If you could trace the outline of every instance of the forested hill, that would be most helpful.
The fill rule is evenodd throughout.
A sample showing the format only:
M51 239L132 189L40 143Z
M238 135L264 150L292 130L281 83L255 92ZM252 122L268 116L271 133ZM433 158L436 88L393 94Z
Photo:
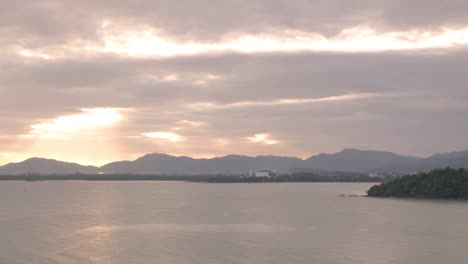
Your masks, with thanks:
M371 187L368 191L368 196L375 197L404 197L408 198L412 197L417 198L430 198L453 199L468 199L468 171L464 169L457 169L446 168L431 171L427 173L421 173L414 175L405 176L392 181Z

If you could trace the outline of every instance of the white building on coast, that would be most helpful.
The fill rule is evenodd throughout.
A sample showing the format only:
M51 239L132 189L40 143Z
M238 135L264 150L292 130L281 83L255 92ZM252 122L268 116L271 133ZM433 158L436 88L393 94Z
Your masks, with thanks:
M252 177L273 177L277 176L277 175L276 171L266 170L250 170L249 172L249 176Z

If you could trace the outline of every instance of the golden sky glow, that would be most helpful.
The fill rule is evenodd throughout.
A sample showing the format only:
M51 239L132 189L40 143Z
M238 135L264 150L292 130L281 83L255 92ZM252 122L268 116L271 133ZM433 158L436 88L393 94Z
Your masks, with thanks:
M124 113L128 109L110 108L82 108L80 113L59 116L55 118L41 121L30 126L30 130L28 134L18 135L18 139L23 140L22 145L21 152L14 152L0 155L0 160L20 161L27 158L37 156L82 163L83 164L104 164L113 160L113 156L118 152L118 148L115 128L125 117Z

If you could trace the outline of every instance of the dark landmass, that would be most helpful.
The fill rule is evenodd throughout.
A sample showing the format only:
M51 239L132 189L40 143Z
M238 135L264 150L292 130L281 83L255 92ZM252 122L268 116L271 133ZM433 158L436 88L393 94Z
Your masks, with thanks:
M431 171L427 173L421 173L414 175L410 175L399 178L392 181L371 187L367 192L369 197L389 197L412 198L426 198L449 199L468 199L468 171L464 169L457 169L446 168Z
M339 172L331 172L323 175L306 173L287 175L282 175L271 177L253 177L222 175L149 175L127 174L79 174L45 175L36 174L34 175L6 175L0 176L0 180L16 180L33 181L56 180L74 180L97 181L182 181L195 182L218 183L244 183L277 182L380 182L382 179L375 177L370 177L364 174Z

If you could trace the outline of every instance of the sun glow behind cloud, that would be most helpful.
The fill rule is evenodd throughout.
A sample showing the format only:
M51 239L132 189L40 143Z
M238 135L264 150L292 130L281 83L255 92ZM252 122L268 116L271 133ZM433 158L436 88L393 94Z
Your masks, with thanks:
M49 59L78 56L87 56L99 54L116 54L121 56L138 57L159 57L186 56L203 54L232 52L243 53L284 52L299 52L303 51L322 52L372 52L450 48L468 45L468 27L454 28L443 27L432 30L419 30L380 32L375 29L365 25L360 25L344 29L334 37L326 37L315 32L286 29L279 29L272 33L264 33L252 34L248 33L230 34L222 36L220 40L200 42L195 40L179 41L167 34L163 30L142 25L124 26L107 20L100 30L100 39L86 41L78 40L66 44L66 46L40 47L34 50L23 48L17 51L18 55L29 58L44 59ZM173 81L177 77L169 76L166 81Z
M51 55L50 55L43 53L32 52L32 51L25 49L24 49L20 51L19 50L18 54L24 57L35 58L47 59L51 59L52 58Z
M279 143L279 141L274 139L273 139L271 135L267 133L264 133L260 134L255 134L255 135L251 137L247 137L247 140L254 143L258 143L268 145L274 145Z
M108 32L104 34L104 52L138 57L153 56L169 56L192 55L207 53L237 52L244 53L273 52L320 51L337 52L366 52L427 49L438 48L448 48L468 44L468 28L454 29L444 28L437 31L422 31L418 30L395 32L379 32L367 26L357 26L344 30L339 34L329 39L320 34L295 30L285 30L272 34L246 34L223 39L217 42L198 42L194 41L178 42L165 37L158 32L150 29L139 32L131 31L112 34Z
M120 114L121 109L111 108L93 108L89 109L85 108L81 109L82 113L78 114L61 116L57 118L31 125L30 133L26 135L21 135L21 137L28 138L34 138L55 139L64 140L69 139L69 134L75 132L92 129L107 127L111 126L123 119L121 112Z
M175 133L171 132L148 132L140 134L148 138L154 139L158 139L170 142L180 142L184 140L185 139L181 136Z

